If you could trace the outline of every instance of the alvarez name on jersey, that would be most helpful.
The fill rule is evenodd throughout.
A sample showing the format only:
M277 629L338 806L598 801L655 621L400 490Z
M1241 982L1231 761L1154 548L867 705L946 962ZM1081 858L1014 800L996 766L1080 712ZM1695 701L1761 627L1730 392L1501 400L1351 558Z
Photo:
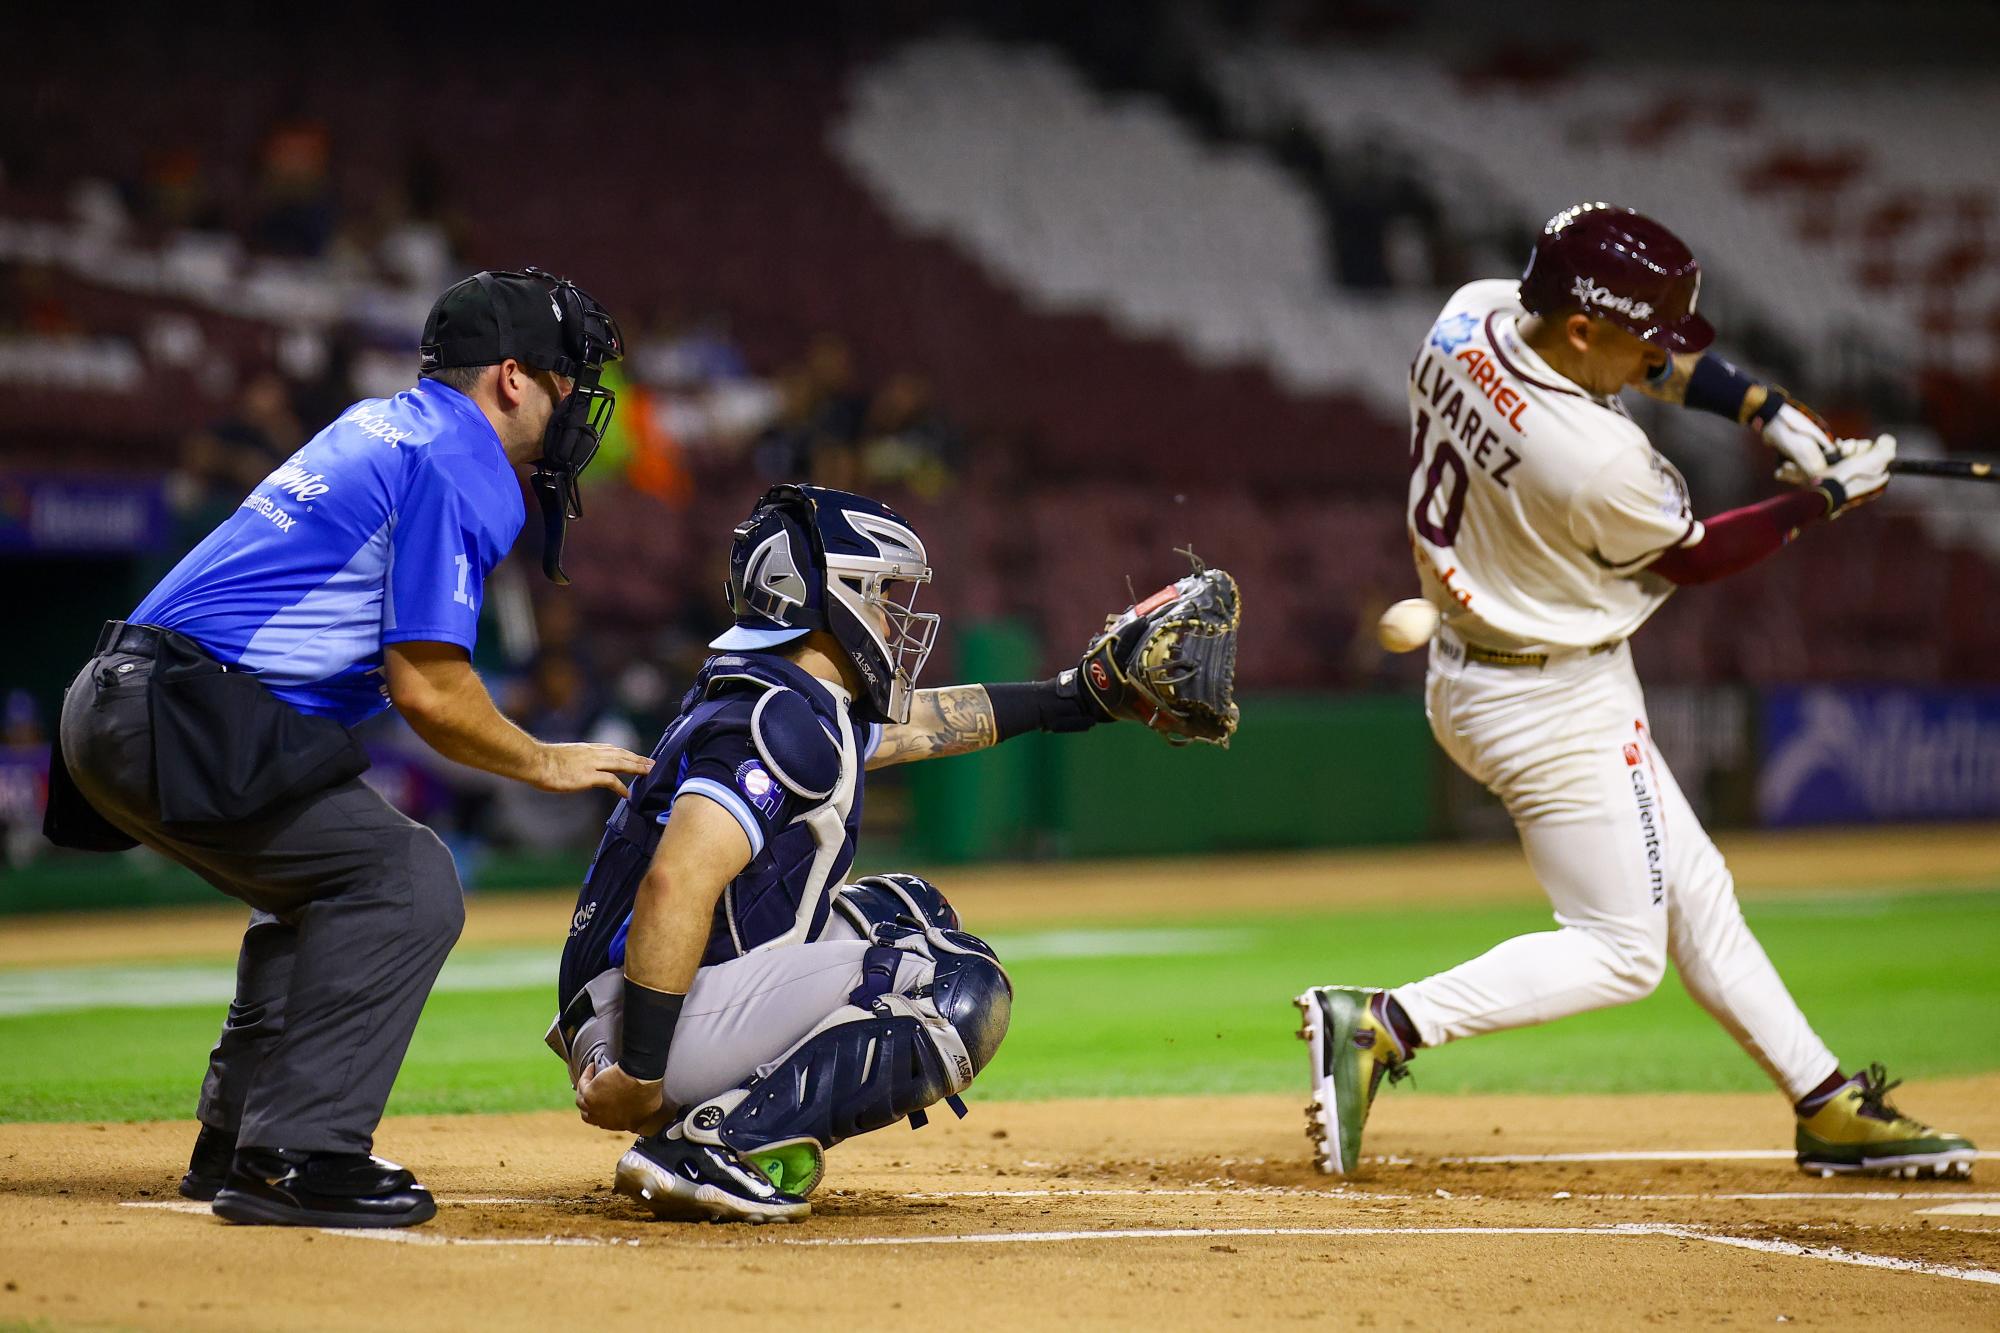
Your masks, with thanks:
M1632 635L1667 598L1674 586L1644 569L1665 550L1700 537L1683 478L1654 448L1615 398L1595 398L1551 369L1518 335L1516 321L1525 315L1512 279L1469 283L1450 299L1412 363L1409 385L1412 425L1409 502L1410 539L1427 598L1441 609L1445 624L1468 642L1503 651L1547 651L1592 647Z

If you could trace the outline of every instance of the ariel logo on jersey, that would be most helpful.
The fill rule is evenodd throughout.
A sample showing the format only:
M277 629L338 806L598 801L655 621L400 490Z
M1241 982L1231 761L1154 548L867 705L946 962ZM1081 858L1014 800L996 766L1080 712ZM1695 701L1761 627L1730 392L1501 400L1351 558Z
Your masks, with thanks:
M1595 283L1586 276L1578 275L1573 282L1572 293L1583 307L1616 310L1635 320L1649 319L1653 313L1653 306L1648 302L1635 300L1628 296L1614 295L1609 289Z
M1471 347L1457 353L1452 360L1464 366L1476 389L1486 395L1507 423L1518 433L1525 433L1520 421L1528 402L1504 378L1494 359L1483 348Z
M1428 338L1429 345L1434 346L1447 353L1453 352L1470 341L1477 326L1477 318L1469 312L1439 320L1433 327Z
M735 771L735 782L740 791L760 810L768 817L775 818L783 799L783 793L771 775L757 759L743 761Z

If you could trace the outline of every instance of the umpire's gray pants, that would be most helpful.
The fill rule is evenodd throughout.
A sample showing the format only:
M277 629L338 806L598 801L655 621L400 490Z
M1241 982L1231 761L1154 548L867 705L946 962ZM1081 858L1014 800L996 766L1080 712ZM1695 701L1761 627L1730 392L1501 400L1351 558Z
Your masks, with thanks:
M255 909L239 957L236 995L211 1060L197 1113L203 1122L236 1134L239 1146L344 1152L367 1152L427 994L464 923L463 896L451 858L433 832L400 814L357 779L253 821L162 828L153 787L148 658L111 652L91 661L68 689L61 718L62 747L77 788L111 823Z

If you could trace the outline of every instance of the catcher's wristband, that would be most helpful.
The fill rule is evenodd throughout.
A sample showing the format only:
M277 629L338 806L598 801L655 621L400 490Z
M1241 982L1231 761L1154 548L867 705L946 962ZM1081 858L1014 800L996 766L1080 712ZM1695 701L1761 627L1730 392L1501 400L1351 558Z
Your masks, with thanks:
M621 1049L618 1064L630 1077L641 1082L657 1081L663 1078L669 1048L682 1010L685 995L655 990L640 984L627 977L624 981Z
M1069 678L1066 689L1062 675L1045 681L984 684L993 713L997 742L1032 731L1071 732L1086 730L1108 719L1090 703L1081 697L1072 673L1064 673Z

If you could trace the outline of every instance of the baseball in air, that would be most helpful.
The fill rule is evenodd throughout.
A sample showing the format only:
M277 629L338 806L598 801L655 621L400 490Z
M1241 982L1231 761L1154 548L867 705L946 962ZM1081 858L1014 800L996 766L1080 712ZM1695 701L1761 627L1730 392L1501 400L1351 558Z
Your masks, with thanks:
M1413 651L1426 645L1434 634L1440 621L1439 611L1425 599L1413 598L1396 602L1382 614L1377 627L1378 640L1386 651L1401 653Z

